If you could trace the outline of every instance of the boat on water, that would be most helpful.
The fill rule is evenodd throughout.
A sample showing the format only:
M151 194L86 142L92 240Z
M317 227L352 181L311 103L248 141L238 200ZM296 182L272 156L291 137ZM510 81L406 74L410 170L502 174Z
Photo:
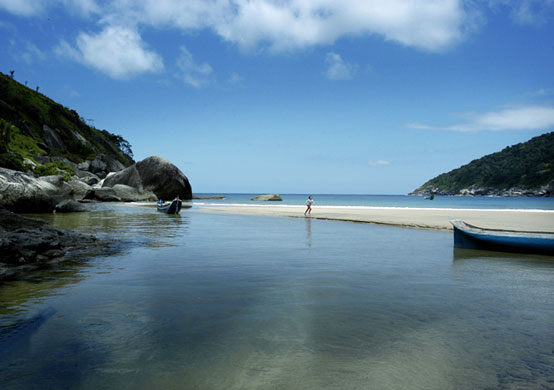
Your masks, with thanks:
M462 248L490 250L509 252L530 253L534 253L554 255L554 232L529 232L481 228L469 224L461 220L454 220L450 222L454 228L454 246Z
M182 202L180 199L176 199L171 202L167 202L160 204L157 205L157 211L169 214L179 214L180 211L182 207Z

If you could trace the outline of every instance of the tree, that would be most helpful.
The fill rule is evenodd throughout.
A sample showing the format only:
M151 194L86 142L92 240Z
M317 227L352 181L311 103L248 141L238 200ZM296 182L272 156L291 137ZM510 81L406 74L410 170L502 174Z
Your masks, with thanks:
M9 149L9 142L11 141L11 137L12 127L8 122L2 121L0 123L0 153L4 153L8 151Z

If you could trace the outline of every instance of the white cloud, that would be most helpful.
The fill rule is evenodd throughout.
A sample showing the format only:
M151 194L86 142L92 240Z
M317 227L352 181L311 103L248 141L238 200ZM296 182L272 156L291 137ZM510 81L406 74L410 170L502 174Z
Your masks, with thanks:
M88 16L94 14L101 13L101 7L97 4L95 0L58 0L63 6L72 11L83 16Z
M489 5L494 11L503 8L507 8L513 21L518 24L525 25L532 25L543 24L552 19L554 8L554 0L489 0Z
M45 6L44 1L38 0L0 0L0 9L3 9L11 13L22 16L31 16L39 14L44 10Z
M181 72L184 82L197 88L201 87L209 82L209 78L213 71L212 67L207 63L200 64L195 62L191 53L183 46L180 49L180 55L177 61L177 65Z
M160 70L163 66L161 57L146 48L139 33L139 28L176 29L188 34L206 29L244 50L266 50L276 53L332 44L341 38L375 36L384 40L425 51L443 51L462 41L467 33L485 22L486 8L508 10L516 22L529 24L550 17L554 9L554 0L491 0L484 2L461 0L215 0L122 0L110 1L88 0L0 0L0 9L23 16L35 16L50 10L61 13L61 8L73 16L93 17L103 31L96 35L85 32L79 33L75 46L63 41L56 49L82 63L107 73L114 78L125 78L139 73ZM352 77L352 69L347 69L348 64L335 63L335 67L327 74L331 77ZM188 82L194 85L197 79L193 75ZM107 44L106 50L101 50L101 44Z
M145 25L161 28L176 28L186 32L210 29L227 41L235 44L244 50L266 48L274 52L289 51L319 45L328 45L343 37L353 36L378 35L384 39L420 49L439 52L463 39L463 25L470 22L471 17L464 7L463 0L436 0L432 1L410 0L196 0L122 0L114 2L97 2L93 0L57 0L55 1L79 10L86 14L98 13L102 21L114 24L123 20L136 26ZM0 2L18 4L18 0L0 0ZM23 4L42 4L29 0L21 0Z
M70 58L85 65L107 74L111 77L117 79L125 79L140 73L159 71L163 69L163 62L160 56L154 52L148 50L135 29L117 26L108 26L98 34L81 33L76 37L76 48L63 40L56 48L56 53Z
M378 160L370 161L368 163L369 166L387 166L392 164L390 162L386 160L381 160L382 159Z
M0 9L4 9L11 13L22 16L34 16L42 14L47 8L59 4L70 10L74 11L85 16L94 13L100 12L100 7L97 5L95 0L51 0L47 1L41 0L0 0Z
M432 126L415 123L407 124L408 127L416 129L442 130L459 131L495 131L518 130L547 130L554 126L554 107L542 106L525 106L527 107L512 108L481 114L470 114L465 122L453 125L443 126Z
M114 25L123 21L134 26L152 26L158 28L175 28L186 32L210 29L225 40L233 43L244 49L266 48L275 52L300 49L317 45L328 45L343 37L375 35L406 46L429 51L442 51L464 39L464 34L482 22L485 8L508 10L517 23L531 24L550 18L554 9L554 0L491 0L484 2L453 0L273 0L129 0L108 1L88 0L0 0L0 7L12 13L28 16L36 15L57 5L81 15L98 15L100 21Z
M325 61L327 68L325 72L327 78L331 80L348 80L353 78L358 68L356 64L347 63L343 60L339 54L329 52L326 54Z
M227 40L236 43L243 48L249 48L264 44L274 51L281 51L301 48L315 45L330 44L342 37L359 35L376 34L387 40L395 41L404 45L429 50L441 50L458 41L461 37L460 29L465 13L461 2L457 0L448 0L425 2L414 0L345 0L341 1L321 0L261 0L255 1L238 0L232 1L234 12L223 20L216 19L217 24L210 26Z

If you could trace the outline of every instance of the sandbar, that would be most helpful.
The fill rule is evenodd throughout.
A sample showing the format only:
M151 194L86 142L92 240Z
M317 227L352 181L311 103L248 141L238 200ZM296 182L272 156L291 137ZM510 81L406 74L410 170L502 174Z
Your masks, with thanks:
M195 209L202 212L264 216L306 218L399 226L410 228L452 230L451 220L461 219L470 224L486 228L522 231L554 232L554 210L498 209L471 209L425 208L371 207L336 206L324 206L314 207L310 217L304 217L305 206L264 204L260 205L224 204L226 205L202 204L195 205Z

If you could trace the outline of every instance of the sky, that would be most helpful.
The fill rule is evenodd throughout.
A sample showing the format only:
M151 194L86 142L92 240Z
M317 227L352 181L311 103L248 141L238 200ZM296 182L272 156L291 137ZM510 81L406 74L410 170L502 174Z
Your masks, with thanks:
M173 162L188 178L195 193L249 193L406 194L435 176L554 129L554 0L112 0L0 0L0 72L14 71L14 78L78 113L91 125L118 134L129 141L137 161L156 154Z

